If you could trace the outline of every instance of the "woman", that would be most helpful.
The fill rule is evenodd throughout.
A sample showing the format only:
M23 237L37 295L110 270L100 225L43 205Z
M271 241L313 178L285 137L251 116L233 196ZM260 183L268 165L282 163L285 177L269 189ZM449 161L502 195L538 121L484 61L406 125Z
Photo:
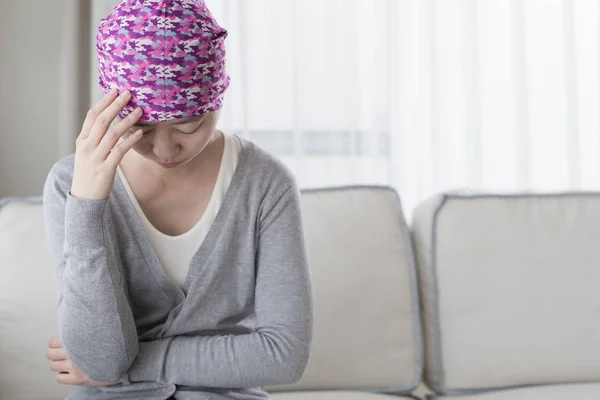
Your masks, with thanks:
M88 112L76 144L76 153L57 162L50 171L43 192L46 229L54 266L57 291L59 337L50 339L47 355L59 383L73 385L68 400L125 399L268 399L261 386L299 381L307 363L312 333L312 299L297 186L290 172L276 159L252 143L216 128L229 78L225 70L225 30L218 25L202 0L125 0L103 19L97 35L100 81L106 96Z

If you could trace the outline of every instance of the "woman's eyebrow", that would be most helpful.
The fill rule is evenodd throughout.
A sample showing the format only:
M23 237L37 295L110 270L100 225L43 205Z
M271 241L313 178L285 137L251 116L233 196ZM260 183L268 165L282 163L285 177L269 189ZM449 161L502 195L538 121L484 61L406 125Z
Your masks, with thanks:
M134 126L145 127L154 126L157 124L155 123L151 123L142 121L137 121L134 125Z

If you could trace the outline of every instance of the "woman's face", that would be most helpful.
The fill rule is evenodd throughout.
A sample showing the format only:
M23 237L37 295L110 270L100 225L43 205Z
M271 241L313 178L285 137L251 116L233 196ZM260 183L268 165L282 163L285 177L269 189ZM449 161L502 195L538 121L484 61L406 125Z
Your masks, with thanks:
M151 123L140 121L130 130L132 133L139 129L143 130L143 136L132 149L142 156L160 165L164 168L173 168L178 165L188 163L201 153L213 140L220 113L220 111L214 111L195 117L155 123Z

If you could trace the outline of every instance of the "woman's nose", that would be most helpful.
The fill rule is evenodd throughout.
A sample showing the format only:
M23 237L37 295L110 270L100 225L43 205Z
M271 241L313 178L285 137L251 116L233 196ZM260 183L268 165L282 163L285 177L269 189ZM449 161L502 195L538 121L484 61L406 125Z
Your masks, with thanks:
M170 135L158 135L153 144L153 151L156 156L161 162L165 163L174 162L174 158L179 152L177 143L171 139ZM159 136L164 136L162 137L158 137Z

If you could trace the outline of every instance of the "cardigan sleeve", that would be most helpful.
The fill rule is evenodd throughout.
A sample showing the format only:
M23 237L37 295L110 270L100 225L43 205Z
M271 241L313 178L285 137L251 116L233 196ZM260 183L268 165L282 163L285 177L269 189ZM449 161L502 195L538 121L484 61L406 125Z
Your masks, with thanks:
M59 337L66 354L73 364L89 378L99 382L118 382L126 372L137 355L139 349L137 331L131 309L127 299L124 280L116 259L107 245L104 222L107 200L86 200L73 197L69 192L71 183L63 164L56 163L50 172L45 183L43 193L43 208L46 234L57 290L57 308Z

